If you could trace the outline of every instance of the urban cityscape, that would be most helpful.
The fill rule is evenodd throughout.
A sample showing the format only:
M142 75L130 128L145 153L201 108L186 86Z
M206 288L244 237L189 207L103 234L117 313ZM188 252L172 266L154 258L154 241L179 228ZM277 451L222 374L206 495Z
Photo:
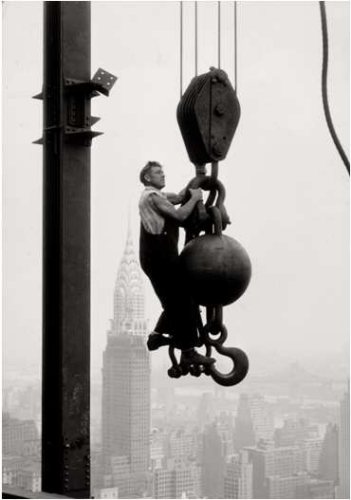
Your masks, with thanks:
M242 116L226 161L221 163L219 173L226 190L226 208L232 223L227 232L244 244L252 262L252 281L244 298L224 310L229 346L241 347L249 357L250 371L239 385L222 388L210 376L168 378L170 363L166 347L150 353L145 342L161 307L138 263L136 238L127 233L128 208L135 237L140 225L137 203L141 187L137 173L147 160L158 160L165 166L167 191L179 191L192 179L193 171L175 116L180 96L194 76L195 2L125 1L91 2L91 74L102 67L119 77L111 97L92 99L93 122L101 116L101 132L91 151L91 351L90 478L90 493L92 498L350 498L349 229L349 187L346 174L329 135L324 116L321 89L323 41L320 20L320 2L290 1L198 2L199 74L218 64L237 83ZM43 103L38 98L43 87L43 1L2 2L3 23L3 184L3 343L2 468L3 489L22 491L24 497L41 497L41 372L43 232L43 152L38 140L43 128ZM326 2L329 40L328 86L331 112L341 144L349 153L350 41L350 2ZM222 3L222 38L218 36L218 3ZM184 31L180 32L180 5L184 5ZM237 5L237 29L234 36L233 4ZM184 49L184 66L180 72L180 48Z
M208 377L171 380L166 376L167 366L152 367L152 360L145 343L149 331L145 310L144 279L133 246L130 230L117 274L113 299L113 314L107 334L101 373L92 373L91 387L91 495L95 498L349 498L350 470L349 455L350 389L346 369L323 374L299 361L289 364L278 373L267 369L265 374L252 374L244 387L226 388L217 385ZM3 484L34 492L41 491L40 437L41 403L40 381L29 378L23 371L5 379L3 392L3 457L2 464Z

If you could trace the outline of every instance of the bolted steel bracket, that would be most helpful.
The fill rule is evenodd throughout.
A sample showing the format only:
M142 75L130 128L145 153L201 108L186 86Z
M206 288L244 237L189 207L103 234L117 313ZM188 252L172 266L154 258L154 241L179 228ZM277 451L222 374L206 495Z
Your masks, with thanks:
M100 93L109 96L109 92L117 81L117 77L106 71L100 68L99 68L94 75L92 79L88 81L84 81L71 78L65 78L65 87L66 91L75 92L79 92L83 93L90 94L90 97L95 97Z
M108 96L110 91L116 82L117 77L99 67L91 80L85 81L72 78L64 78L63 84L63 125L53 126L44 128L43 138L32 142L35 144L43 144L46 139L46 134L49 130L63 130L64 141L79 145L90 146L93 138L103 134L104 132L92 131L91 126L101 119L90 115L90 99L101 94ZM45 89L42 92L32 97L38 99L45 100Z
M95 74L94 75L91 81L96 87L95 91L96 90L105 95L108 96L110 91L116 82L117 81L117 77L100 68L99 68Z

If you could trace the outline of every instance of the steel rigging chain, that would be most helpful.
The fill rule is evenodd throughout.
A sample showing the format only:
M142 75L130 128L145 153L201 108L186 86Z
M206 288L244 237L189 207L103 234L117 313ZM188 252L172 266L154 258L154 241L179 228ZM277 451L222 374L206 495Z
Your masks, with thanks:
M212 224L211 218L208 210L216 200L215 206L219 209L221 217L221 222L223 230L231 223L225 207L224 202L226 192L223 184L218 180L218 163L214 162L212 165L212 172L210 177L202 174L198 175L188 183L187 189L192 188L190 189L200 188L205 191L209 191L208 197L205 203L201 202L198 203L193 214L185 224L186 230L186 243L195 237L198 236L201 230L206 231Z
M239 383L246 376L249 364L246 354L240 348L227 347L223 345L228 335L227 329L223 323L223 306L219 304L215 306L206 305L206 325L202 323L201 315L199 315L198 324L199 338L197 347L206 346L206 356L210 358L213 348L220 354L232 360L233 368L228 374L221 373L216 367L216 363L206 366L197 365L185 367L178 363L173 346L169 346L169 353L173 366L168 370L169 377L178 378L189 373L194 376L199 376L203 373L210 376L219 384L225 386L231 386ZM201 173L189 182L188 188L200 187L210 192L205 204L199 203L198 212L186 229L186 243L196 239L202 229L208 235L222 238L222 231L229 222L228 216L224 207L225 192L223 184L218 179L218 163L213 161L211 176L206 176Z
M195 76L182 94L183 60L183 6L180 2L180 72L181 98L177 108L177 118L181 133L191 162L195 165L196 175L188 184L187 189L201 188L209 193L205 203L199 202L185 224L186 235L184 248L180 256L180 265L193 299L198 305L206 307L206 325L203 324L200 309L198 317L198 338L197 347L205 347L206 357L211 358L213 348L219 354L229 358L233 364L233 368L227 373L221 373L216 367L216 360L208 364L189 364L178 362L173 344L169 344L169 355L173 365L168 371L169 377L178 378L189 373L198 377L203 373L212 377L214 381L223 386L231 386L239 383L246 376L249 364L247 356L241 349L224 346L228 333L223 321L223 307L235 301L245 292L251 278L251 263L245 249L234 239L222 234L230 222L224 203L226 193L224 185L218 178L218 162L225 159L236 130L240 117L240 105L237 97L236 44L236 5L234 5L235 33L235 90L231 85L227 73L220 68L220 24L221 19L220 2L218 2L218 68L211 67L208 73L197 75L198 58L197 51L197 4L195 4ZM206 164L211 164L211 174L206 176Z

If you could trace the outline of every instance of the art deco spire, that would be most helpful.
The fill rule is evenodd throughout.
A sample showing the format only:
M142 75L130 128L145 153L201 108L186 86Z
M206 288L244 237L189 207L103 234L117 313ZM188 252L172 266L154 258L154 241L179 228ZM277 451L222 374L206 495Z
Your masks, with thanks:
M143 280L139 262L135 254L130 224L129 220L126 243L123 255L119 266L115 284L114 297L114 312L113 327L114 333L126 333L131 330L135 333L141 329L137 326L145 323L144 304L144 293Z

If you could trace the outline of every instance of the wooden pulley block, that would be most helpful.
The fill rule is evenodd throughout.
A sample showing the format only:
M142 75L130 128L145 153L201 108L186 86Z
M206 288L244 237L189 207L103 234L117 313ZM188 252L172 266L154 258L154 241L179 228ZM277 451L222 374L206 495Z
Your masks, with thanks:
M231 84L226 73L219 69L212 68L208 73L194 77L182 97L177 108L177 119L186 148L191 162L197 165L220 161L226 157L240 118L240 105L236 93Z

